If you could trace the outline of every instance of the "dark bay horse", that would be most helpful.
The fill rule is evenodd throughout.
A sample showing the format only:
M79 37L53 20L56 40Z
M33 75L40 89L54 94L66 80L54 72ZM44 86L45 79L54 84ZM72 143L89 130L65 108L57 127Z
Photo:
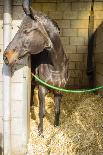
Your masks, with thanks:
M34 70L31 72L34 72L43 80L53 85L61 87L65 87L66 84L68 80L68 61L64 52L59 33L59 29L56 23L51 19L47 16L41 13L34 11L33 14L35 18L35 20L30 17L31 16L26 16L23 20L23 21L18 31L4 52L3 59L4 57L4 62L8 65L12 65L19 59L23 58L25 55L30 54L34 54L34 58L35 57L37 56L36 60L33 61L32 65L34 65ZM42 134L43 130L43 118L45 114L45 95L48 91L48 89L40 85L39 86L39 101L40 99L39 105L40 103L39 109L39 113L40 121L38 129L39 129L39 134ZM55 98L55 120L54 124L55 126L59 125L60 106L62 94L58 91L53 91Z
M58 51L54 51L54 55L52 57L51 53L46 50L36 55L32 55L31 63L32 67L32 73L40 77L39 78L41 79L49 84L59 87L65 88L67 83L68 83L68 61L61 46L61 44L59 44L60 47ZM38 128L39 134L42 134L43 132L43 119L45 115L45 96L48 92L52 91L53 95L54 93L55 103L55 115L54 126L58 126L59 124L60 109L62 94L60 91L53 90L46 88L48 87L43 86L38 83L38 89L39 107L39 116L40 122ZM34 85L32 85L31 90L31 105L32 107L34 103L33 102L34 89ZM55 59L56 61L55 60L56 69L55 66L53 64L52 59ZM63 57L59 60L57 60L60 56ZM32 108L34 108L33 106Z

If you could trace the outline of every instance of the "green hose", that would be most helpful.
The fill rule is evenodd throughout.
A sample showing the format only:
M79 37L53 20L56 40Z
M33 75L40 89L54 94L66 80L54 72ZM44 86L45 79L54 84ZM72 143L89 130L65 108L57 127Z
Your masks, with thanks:
M32 75L35 79L35 80L39 82L45 86L49 87L50 88L55 90L60 91L67 93L79 93L92 92L96 91L103 88L103 86L99 86L92 89L87 89L75 90L71 90L58 87L51 85L42 80L38 77L32 73Z

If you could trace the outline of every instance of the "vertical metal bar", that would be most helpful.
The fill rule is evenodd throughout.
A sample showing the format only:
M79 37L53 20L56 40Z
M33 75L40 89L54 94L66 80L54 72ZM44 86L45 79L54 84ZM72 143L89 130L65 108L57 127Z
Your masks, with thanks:
M3 145L4 149L4 155L11 155L11 124L10 126L11 122L11 117L10 110L11 112L10 93L10 80L11 72L9 67L4 64L3 67L3 132L4 136L3 139L4 147ZM11 25L12 19L11 15L12 11L12 0L4 0L4 9L3 26L3 36L4 40L3 38L4 51L5 49L9 43L11 39Z

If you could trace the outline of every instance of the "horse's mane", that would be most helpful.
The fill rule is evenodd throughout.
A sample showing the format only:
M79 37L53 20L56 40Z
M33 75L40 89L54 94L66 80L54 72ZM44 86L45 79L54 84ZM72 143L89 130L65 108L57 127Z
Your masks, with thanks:
M34 18L35 20L37 18L43 21L47 20L49 22L60 32L60 28L55 20L51 18L47 15L46 14L39 11L37 11L33 10Z

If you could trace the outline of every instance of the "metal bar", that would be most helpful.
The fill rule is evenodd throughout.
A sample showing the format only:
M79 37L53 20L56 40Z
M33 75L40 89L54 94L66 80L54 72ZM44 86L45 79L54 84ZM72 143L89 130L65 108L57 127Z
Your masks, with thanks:
M4 147L3 145L4 149L4 155L11 155L11 115L10 110L11 112L10 94L10 81L11 71L9 67L4 64L3 65L3 135L4 133L3 141ZM12 20L11 16L12 10L12 0L4 0L4 9L3 26L3 36L4 40L3 38L4 51L5 49L9 43L11 39L11 24Z

